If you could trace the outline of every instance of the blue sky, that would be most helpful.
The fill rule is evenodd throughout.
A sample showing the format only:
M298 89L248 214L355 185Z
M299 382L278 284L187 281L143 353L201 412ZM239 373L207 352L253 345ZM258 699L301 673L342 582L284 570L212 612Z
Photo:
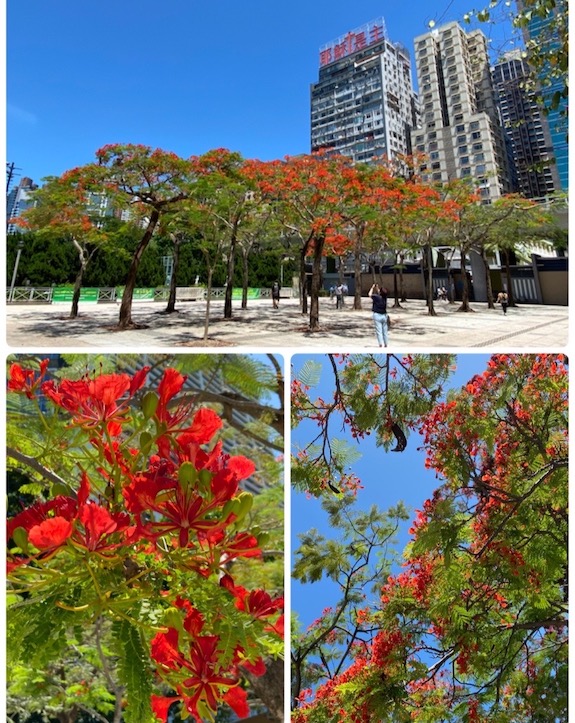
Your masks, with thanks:
M438 24L459 19L474 6L474 0L413 0L408 3L365 1L360 4L338 0L293 1L286 3L246 0L242 3L172 0L160 3L149 0L102 0L95 2L28 0L7 0L7 161L16 163L19 175L37 180L94 160L94 152L104 144L121 142L140 143L173 151L184 157L221 146L263 160L309 152L309 84L317 80L319 47L373 19L384 16L389 38L412 50L413 38L426 31L431 20ZM485 25L486 33L502 31L499 25L494 31Z
M408 531L416 509L421 509L423 502L430 497L437 484L435 473L424 468L425 453L416 449L422 444L419 435L411 434L405 451L401 453L387 453L381 448L376 447L373 437L367 437L359 443L363 457L353 465L353 472L361 479L364 489L357 491L357 507L365 510L374 504L384 510L402 500L410 509L410 519L403 524L398 537L397 549L400 554L410 538ZM291 605L304 627L319 617L323 609L339 600L336 588L329 581L323 580L317 583L302 585L292 580ZM291 493L291 520L292 552L298 547L297 534L314 527L327 537L333 536L333 531L326 523L327 516L316 499L300 493ZM482 354L459 354L457 358L457 368L448 383L448 387L459 388L476 374L484 371L490 355ZM319 386L312 390L312 398L319 396L330 400L332 376L328 361ZM323 361L327 358L316 355L297 355L292 358L293 372L295 376L307 358ZM301 430L295 429L292 433L292 445L304 446L310 440L301 434Z

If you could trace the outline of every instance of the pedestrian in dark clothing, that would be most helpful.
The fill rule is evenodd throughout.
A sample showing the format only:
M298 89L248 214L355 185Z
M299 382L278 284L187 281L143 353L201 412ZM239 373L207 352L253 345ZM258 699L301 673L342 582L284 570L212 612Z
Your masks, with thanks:
M497 303L500 303L504 314L505 315L507 311L508 305L508 296L506 292L504 291L500 291L497 298Z
M387 347L388 343L388 333L389 319L387 313L387 297L388 293L386 289L375 284L373 284L367 295L372 299L372 307L374 326L379 347Z
M273 306L273 308L279 308L280 292L280 286L279 282L275 281L272 286L271 291Z

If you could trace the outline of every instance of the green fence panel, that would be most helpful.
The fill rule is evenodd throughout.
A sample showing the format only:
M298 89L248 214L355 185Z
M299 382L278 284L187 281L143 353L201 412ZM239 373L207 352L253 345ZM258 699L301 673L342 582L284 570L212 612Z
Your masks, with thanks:
M52 300L53 303L64 302L72 303L73 292L73 288L69 287L56 287L53 289ZM99 290L96 288L87 287L81 289L80 296L80 302L97 302Z
M132 297L133 301L144 300L154 300L155 296L155 288L135 288ZM121 299L123 295L124 287L117 287L116 292L116 298Z
M247 292L247 299L259 299L261 295L261 288L256 288L248 287ZM232 299L237 300L242 299L243 291L241 288L234 288L232 291Z

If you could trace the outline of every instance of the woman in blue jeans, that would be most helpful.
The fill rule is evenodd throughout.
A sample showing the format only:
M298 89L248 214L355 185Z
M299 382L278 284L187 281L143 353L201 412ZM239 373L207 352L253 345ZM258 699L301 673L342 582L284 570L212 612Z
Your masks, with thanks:
M368 293L372 301L373 319L378 343L379 347L387 347L388 343L388 327L387 304L387 289L381 287L374 283Z

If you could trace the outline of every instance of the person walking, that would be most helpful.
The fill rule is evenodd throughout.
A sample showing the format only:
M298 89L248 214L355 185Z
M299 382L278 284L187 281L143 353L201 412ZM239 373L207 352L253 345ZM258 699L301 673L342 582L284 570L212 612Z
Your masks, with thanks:
M388 290L374 283L368 293L372 301L373 320L377 339L379 347L387 347L388 343L388 326L387 303Z
M275 309L279 308L280 292L280 285L278 281L275 281L272 286L271 291L273 306Z
M336 287L335 291L336 299L336 309L340 309L343 308L343 287L340 283Z
M500 291L497 298L497 303L500 303L503 311L504 316L507 312L508 304L508 296L506 292L504 291Z

